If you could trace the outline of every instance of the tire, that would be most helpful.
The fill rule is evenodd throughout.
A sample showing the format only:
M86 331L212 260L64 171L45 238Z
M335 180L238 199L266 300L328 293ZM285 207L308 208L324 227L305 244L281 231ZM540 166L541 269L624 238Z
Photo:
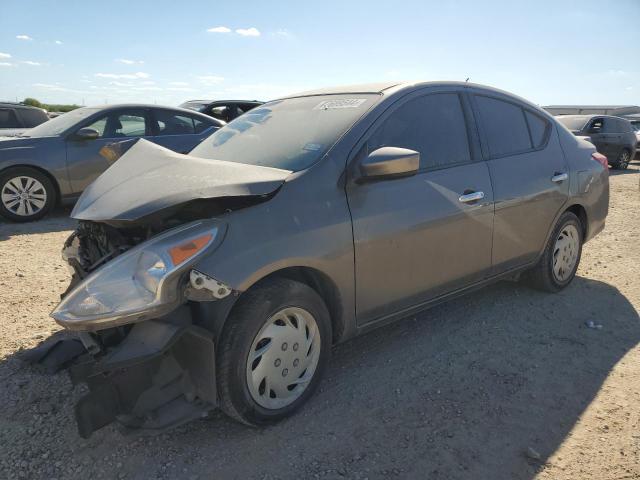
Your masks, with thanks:
M623 149L622 151L616 160L612 165L614 169L625 170L627 169L631 160L631 155L629 149Z
M36 169L26 167L8 168L0 174L0 215L14 222L30 222L41 218L47 214L56 203L57 193L53 183L49 177Z
M253 426L272 424L292 414L305 403L317 387L330 357L332 336L330 316L323 300L314 290L305 284L284 278L268 280L244 293L226 321L217 349L217 383L221 409L229 416L243 423ZM278 318L284 315L290 319L286 324ZM313 319L317 328L309 327L312 323L309 318ZM310 346L305 354L306 342Z
M525 275L526 280L534 288L544 291L555 293L565 288L574 278L580 261L583 241L583 227L577 216L571 212L565 212L559 219L548 241L544 251L537 265ZM565 269L562 274L557 274L554 266L559 266L557 262L572 266ZM572 262L563 262L563 258L570 258Z

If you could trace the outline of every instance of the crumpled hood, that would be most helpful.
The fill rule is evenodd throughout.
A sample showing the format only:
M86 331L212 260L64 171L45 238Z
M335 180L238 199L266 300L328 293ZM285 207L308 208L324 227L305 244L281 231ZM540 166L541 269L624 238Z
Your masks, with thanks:
M291 172L286 170L229 162L204 159L177 153L140 138L134 145L83 192L72 212L70 217L81 220L104 221L108 220L125 221L134 221L161 210L193 200L270 194L279 188Z

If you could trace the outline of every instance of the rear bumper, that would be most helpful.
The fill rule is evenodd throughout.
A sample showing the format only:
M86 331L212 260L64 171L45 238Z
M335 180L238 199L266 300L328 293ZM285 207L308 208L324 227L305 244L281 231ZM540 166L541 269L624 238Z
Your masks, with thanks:
M193 325L180 326L155 320L151 320L135 325L123 341L100 358L77 364L69 369L72 383L86 383L91 391L77 402L75 412L79 433L83 438L87 438L95 431L115 421L127 430L161 430L173 427L204 415L216 406L217 400L215 372L215 354L212 334L207 330Z

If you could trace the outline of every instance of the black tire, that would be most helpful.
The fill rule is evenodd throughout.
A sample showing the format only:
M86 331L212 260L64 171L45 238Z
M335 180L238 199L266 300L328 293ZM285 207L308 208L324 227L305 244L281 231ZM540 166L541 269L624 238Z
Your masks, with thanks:
M623 149L616 160L612 163L613 169L625 170L627 169L631 160L631 152L627 149Z
M17 167L5 170L0 173L0 195L7 193L11 193L7 188L7 182L18 177L28 177L35 180L41 184L44 190L46 197L44 205L32 214L21 215L7 207L0 197L0 215L14 222L30 222L41 218L47 214L55 205L57 200L57 194L55 186L49 177L38 170L27 167ZM30 203L30 208L34 209L35 203Z
M320 381L330 356L332 333L330 317L326 306L321 297L311 288L305 284L285 278L274 278L254 287L243 294L227 320L217 347L217 385L221 409L229 416L243 423L253 426L272 424L292 414L305 403L312 394ZM320 354L314 374L307 387L294 402L280 409L267 409L257 403L251 396L247 382L247 361L254 339L270 317L285 307L299 307L314 315L320 337Z
M577 216L571 212L565 212L560 217L548 241L542 256L536 266L525 275L525 279L529 285L536 289L553 293L558 292L567 286L573 279L579 265L581 256L583 241L583 227ZM578 233L578 249L577 256L574 267L566 279L559 281L553 271L554 259L554 249L556 245L556 241L562 232L569 225L575 226Z

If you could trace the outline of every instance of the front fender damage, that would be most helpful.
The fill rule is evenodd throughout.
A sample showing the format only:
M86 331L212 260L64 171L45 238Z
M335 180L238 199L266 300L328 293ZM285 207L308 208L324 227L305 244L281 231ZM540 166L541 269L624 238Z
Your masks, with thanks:
M157 320L150 320L133 326L122 342L102 356L72 366L69 371L73 384L86 383L90 392L76 404L75 413L80 435L86 439L95 431L116 421L125 431L141 429L151 431L157 431L175 426L206 415L208 411L216 407L217 401L215 370L215 354L213 336L209 331L195 325L178 325Z

